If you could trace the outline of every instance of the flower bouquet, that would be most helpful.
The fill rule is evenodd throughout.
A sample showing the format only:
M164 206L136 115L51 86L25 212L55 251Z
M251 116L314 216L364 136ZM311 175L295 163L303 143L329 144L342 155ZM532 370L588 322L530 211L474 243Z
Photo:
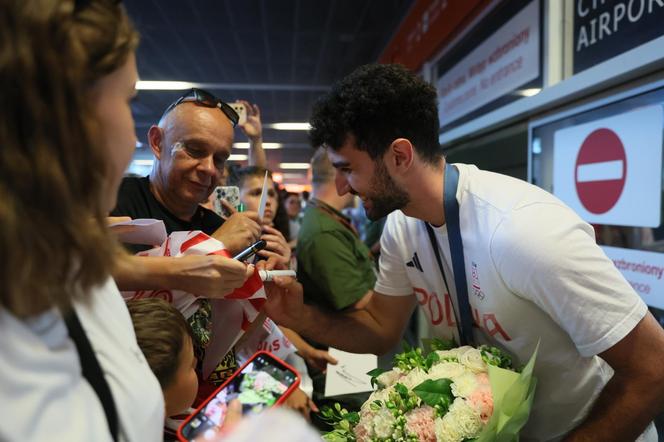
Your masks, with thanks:
M426 343L428 351L418 348L409 348L395 356L393 369L387 372L377 369L370 372L375 390L358 412L349 412L338 405L322 409L322 417L334 428L322 437L328 441L448 441L459 442L468 440L481 441L507 441L518 440L518 433L528 419L536 383L532 373L537 349L521 372L513 369L511 357L495 347L482 346L475 348L469 346L455 347L454 342L434 339Z

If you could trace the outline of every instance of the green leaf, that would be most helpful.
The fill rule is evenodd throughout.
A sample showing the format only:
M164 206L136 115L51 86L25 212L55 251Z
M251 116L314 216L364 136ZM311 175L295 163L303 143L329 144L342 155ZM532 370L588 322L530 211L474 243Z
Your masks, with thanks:
M435 352L430 352L432 353L429 353L425 360L425 368L427 372L430 370L434 363L438 362L440 359L439 355Z
M368 376L372 377L376 377L388 371L380 368L376 368L366 373Z
M401 396L408 395L408 390L406 386L400 383L396 383L398 384L395 384L395 391Z
M435 351L442 350L449 350L458 347L456 343L453 339L447 340L442 339L438 338L422 338L422 348L424 349L424 353L427 355Z
M345 415L344 418L345 419L353 425L353 426L359 423L360 417L359 413L357 412L350 412Z
M441 379L435 380L427 380L415 387L412 391L426 404L433 407L443 404L447 402L451 403L452 395L451 388L452 380L445 378Z
M498 367L513 370L512 360L511 356L499 348L485 345L483 345L478 348L482 356L483 361L489 365L497 366Z
M377 368L367 372L367 375L371 377L370 381L373 388L377 388L376 387L377 384L378 386L377 377L386 372L388 371L380 368Z

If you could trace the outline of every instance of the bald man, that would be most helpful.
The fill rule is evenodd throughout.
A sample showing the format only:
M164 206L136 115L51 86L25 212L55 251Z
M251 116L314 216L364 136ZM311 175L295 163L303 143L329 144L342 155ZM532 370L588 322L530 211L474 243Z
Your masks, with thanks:
M195 94L190 93L177 101L166 110L158 125L153 125L148 132L148 142L156 159L149 177L137 178L125 178L120 189L114 216L129 216L133 218L153 218L163 220L169 233L173 231L201 230L220 239L231 252L236 252L251 244L260 234L260 227L254 214L233 215L226 222L213 212L201 206L224 176L224 166L230 154L234 136L233 128L238 118L229 107L210 107L211 101L197 101ZM132 251L140 251L135 246ZM218 100L219 106L224 104Z
M257 240L262 235L257 214L252 212L237 213L225 220L212 211L201 206L224 176L224 166L231 152L238 116L229 106L206 91L193 88L168 107L157 124L148 130L148 141L155 158L152 170L147 177L125 177L120 187L117 206L111 215L158 219L164 222L167 232L199 230L220 240L233 255ZM121 290L182 290L209 299L221 298L243 284L254 269L238 261L220 256L186 256L178 258L165 257L153 258L123 255L117 265L113 275ZM194 332L194 345L199 364L211 339L211 303L201 300L199 310L187 319ZM229 352L218 364L207 380L218 385L236 369L234 352ZM132 252L144 250L151 246L125 245ZM204 396L210 389L201 384L200 395Z

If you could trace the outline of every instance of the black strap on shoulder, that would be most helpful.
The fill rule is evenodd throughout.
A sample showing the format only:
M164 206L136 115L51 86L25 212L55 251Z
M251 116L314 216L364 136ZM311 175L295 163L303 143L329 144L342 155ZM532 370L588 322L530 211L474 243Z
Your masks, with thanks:
M82 369L82 373L84 377L92 387L97 395L103 407L113 441L118 441L119 423L117 412L110 388L107 382L86 334L75 311L72 306L70 311L65 314L64 318L70 337L73 341L77 349Z

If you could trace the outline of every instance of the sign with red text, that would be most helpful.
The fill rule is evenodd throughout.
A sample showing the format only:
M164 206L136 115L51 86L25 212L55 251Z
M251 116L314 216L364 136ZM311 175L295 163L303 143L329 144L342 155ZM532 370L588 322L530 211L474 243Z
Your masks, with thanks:
M613 262L633 288L642 298L647 305L661 309L664 309L664 254L639 250L602 246L602 248L606 254Z
M540 73L540 54L539 1L535 0L508 21L468 55L441 76L436 83L439 101L439 118L442 126L448 124L510 92L538 77Z
M661 218L662 132L664 127L662 106L657 105L645 107L618 115L558 130L554 135L553 170L553 193L571 207L585 220L591 223L613 225L647 227L659 227Z

